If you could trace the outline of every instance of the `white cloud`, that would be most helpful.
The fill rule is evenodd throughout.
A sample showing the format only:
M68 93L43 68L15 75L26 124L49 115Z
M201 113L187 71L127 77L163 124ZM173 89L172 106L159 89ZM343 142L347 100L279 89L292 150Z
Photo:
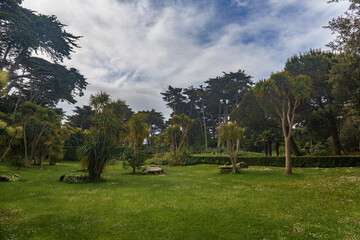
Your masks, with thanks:
M136 110L155 108L168 114L169 112L161 98L160 92L166 90L168 85L183 87L202 84L208 78L221 75L222 71L236 71L242 68L256 80L267 77L272 72L282 69L287 58L296 53L314 48L323 47L331 38L330 31L322 28L332 18L342 13L347 5L341 4L335 6L326 4L326 0L322 1L305 0L300 2L293 0L270 0L271 7L264 16L264 11L256 11L244 22L232 22L213 33L206 26L217 18L216 9L210 5L206 9L187 4L170 4L162 8L155 8L150 4L150 0L127 1L105 0L100 1L84 0L26 0L23 5L40 13L56 15L60 21L68 25L68 31L83 36L79 43L81 47L66 64L79 69L88 79L89 86L85 97L79 99L79 104L87 104L89 95L103 89L114 97L123 99ZM288 17L281 16L281 9L296 3L301 4L304 11ZM266 31L272 30L278 37L278 42L266 43ZM207 34L211 41L202 45L198 38L199 33ZM246 7L249 2L242 0L233 0L234 5ZM254 40L246 43L239 40L252 35Z

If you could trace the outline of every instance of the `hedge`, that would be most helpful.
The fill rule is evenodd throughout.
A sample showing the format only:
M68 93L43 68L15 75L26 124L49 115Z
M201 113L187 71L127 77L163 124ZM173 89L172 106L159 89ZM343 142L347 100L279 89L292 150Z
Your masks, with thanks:
M322 168L341 167L355 167L360 166L360 156L306 156L302 157L292 157L292 167L318 167ZM248 166L268 166L285 167L285 157L242 157L238 157L238 162L244 161ZM224 165L231 164L230 158L227 156L193 156L188 160L187 165L204 164L213 164Z

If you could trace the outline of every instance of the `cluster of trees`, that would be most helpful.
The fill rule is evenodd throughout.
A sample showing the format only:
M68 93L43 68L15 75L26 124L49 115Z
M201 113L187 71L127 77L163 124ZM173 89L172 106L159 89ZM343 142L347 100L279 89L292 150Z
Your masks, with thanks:
M184 88L178 88L169 86L166 92L161 93L169 108L173 109L173 114L187 114L193 118L197 127L189 131L190 142L194 145L203 145L205 149L218 138L216 128L222 129L222 124L234 122L245 130L242 140L243 149L253 151L264 150L265 154L271 156L274 147L278 156L280 143L284 142L287 166L286 173L291 175L291 153L298 155L312 154L329 155L353 154L360 152L359 125L360 88L359 69L360 52L359 37L359 18L360 2L356 0L350 0L350 6L345 15L332 20L327 27L338 34L336 39L327 45L334 51L312 50L293 56L287 60L283 71L272 74L269 79L261 80L256 83L251 82L251 77L242 70L234 73L225 73L221 76L207 80L204 86ZM202 139L197 138L202 135Z
M62 64L78 46L79 37L65 31L64 26L55 16L42 15L22 7L21 0L2 0L0 6L0 160L6 159L19 166L42 165L46 159L51 165L62 159L69 147L78 147L81 161L87 166L91 180L98 180L106 164L112 159L114 147L121 147L124 157L133 170L142 165L147 156L146 152L170 152L175 164L183 164L189 150L204 151L220 147L226 148L232 160L235 172L240 142L242 150L262 151L271 156L274 150L278 156L284 146L286 158L286 173L291 175L291 154L333 154L337 155L360 152L360 37L359 24L360 0L349 0L350 6L345 15L330 21L328 26L338 37L328 45L333 51L312 50L293 56L287 60L282 71L271 74L269 78L256 82L243 70L226 73L208 80L198 87L179 88L171 86L161 94L168 107L172 109L171 117L166 123L161 113L154 110L135 113L123 100L112 100L108 93L100 92L90 97L89 105L75 107L74 114L63 123L64 115L62 109L55 108L61 100L74 104L76 96L82 96L87 84L86 79L74 68L68 68ZM47 59L37 56L39 52L46 55Z
M1 160L8 157L17 165L29 166L31 162L42 166L43 159L48 159L52 165L63 156L63 143L67 137L61 126L62 110L55 107L59 101L66 101L70 103L76 103L74 96L81 96L87 84L85 78L74 68L68 68L61 64L65 58L70 59L71 54L77 46L76 42L81 37L72 35L64 30L64 25L54 16L43 15L21 7L21 0L5 0L0 2L0 90L1 94L0 111L0 129ZM40 52L47 56L48 60L36 56Z

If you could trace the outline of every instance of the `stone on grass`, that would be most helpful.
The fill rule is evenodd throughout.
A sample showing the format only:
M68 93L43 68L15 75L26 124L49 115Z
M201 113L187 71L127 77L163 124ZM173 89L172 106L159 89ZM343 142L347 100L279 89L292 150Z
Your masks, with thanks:
M233 166L234 165L223 165L225 166L220 166L219 169L220 169L220 173L228 173L232 172ZM247 164L244 162L241 162L237 163L237 168L248 168Z
M161 168L157 167L151 167L147 166L143 169L142 174L163 174L164 172L165 171Z

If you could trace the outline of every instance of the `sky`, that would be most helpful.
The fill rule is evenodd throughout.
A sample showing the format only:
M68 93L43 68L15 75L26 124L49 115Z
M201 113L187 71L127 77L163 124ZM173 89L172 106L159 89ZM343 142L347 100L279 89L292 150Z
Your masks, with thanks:
M122 99L135 111L154 109L163 113L166 118L172 111L166 107L161 95L169 86L180 87L198 86L208 79L221 76L223 72L235 72L241 69L253 77L254 82L267 77L273 72L281 71L289 57L312 49L327 49L325 45L334 38L330 30L322 28L332 19L342 14L348 6L348 2L328 4L326 0L169 0L36 0L25 0L22 5L43 14L56 15L61 22L67 25L66 31L82 36L78 43L81 47L72 54L72 58L64 62L65 66L77 68L86 77L89 84L84 96L76 98L78 107L88 103L90 95L102 91L109 93L113 99ZM74 107L62 102L60 106L70 115Z

